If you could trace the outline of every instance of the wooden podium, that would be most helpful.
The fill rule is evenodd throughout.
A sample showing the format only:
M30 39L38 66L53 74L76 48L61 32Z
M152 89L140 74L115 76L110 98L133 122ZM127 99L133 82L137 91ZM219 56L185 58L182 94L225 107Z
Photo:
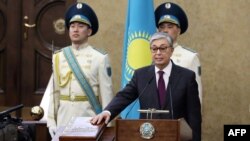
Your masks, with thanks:
M184 119L183 118L181 119L175 120L155 119L147 119L131 120L117 119L116 121L116 125L115 130L116 136L115 134L116 141L126 141L130 140L137 141L143 141L147 140L156 141L187 141L192 140L192 131L191 129ZM151 133L149 129L151 129L150 124L153 126L154 130L154 134L152 135L153 137L149 139L145 139L143 138L141 133L142 133L146 134L146 138L148 133ZM147 126L142 126L145 125Z
M88 119L83 118L78 118L78 120L75 120L62 130L58 137L59 141L115 141L130 141L128 140L135 141L143 141L147 140L152 141L188 141L192 140L192 130L183 118L177 120L155 119L142 119L134 120L116 119L116 123L115 130L109 130L109 133L106 132L111 128L105 126L104 124L100 126L96 127L89 126ZM148 138L149 133L151 133L152 126L154 130L152 137Z

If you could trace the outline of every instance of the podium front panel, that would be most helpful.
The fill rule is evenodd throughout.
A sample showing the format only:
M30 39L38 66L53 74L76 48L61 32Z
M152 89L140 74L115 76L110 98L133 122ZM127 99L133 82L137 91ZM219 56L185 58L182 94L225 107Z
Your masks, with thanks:
M126 141L130 140L137 141L144 141L147 139L143 139L141 136L140 132L140 128L142 124L147 122L152 124L155 130L155 132L152 138L146 140L155 141L180 141L180 122L177 120L165 120L161 119L157 120L157 119L148 120L144 119L134 120L127 120L117 119L116 122L116 141Z

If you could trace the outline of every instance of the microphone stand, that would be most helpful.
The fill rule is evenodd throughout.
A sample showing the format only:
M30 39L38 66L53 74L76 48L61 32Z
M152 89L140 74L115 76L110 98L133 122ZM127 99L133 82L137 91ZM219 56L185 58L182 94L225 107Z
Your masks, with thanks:
M147 113L147 119L149 119L148 116L150 112L150 119L152 119L152 115L154 114L165 113L169 113L169 110L158 110L154 108L150 108L148 109L139 109L138 112L143 113Z

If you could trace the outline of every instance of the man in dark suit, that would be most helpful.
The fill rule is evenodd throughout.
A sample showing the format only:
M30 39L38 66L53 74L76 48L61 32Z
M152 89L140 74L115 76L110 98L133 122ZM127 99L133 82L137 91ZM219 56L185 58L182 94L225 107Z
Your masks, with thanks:
M190 126L193 132L193 141L201 141L201 107L199 98L198 93L198 85L196 81L194 72L185 68L178 66L173 63L170 58L174 50L173 45L173 41L171 37L166 33L158 32L153 35L150 40L150 49L152 54L152 58L154 62L153 65L141 68L135 71L133 76L130 82L120 91L117 94L104 110L103 112L96 116L92 118L90 122L95 125L101 123L104 119L106 124L111 120L115 118L125 107L138 98L140 102L141 109L145 109L154 108L160 110L168 110L171 112L168 114L153 114L153 119L178 119L184 117L187 122ZM146 118L146 114L140 114L140 118Z

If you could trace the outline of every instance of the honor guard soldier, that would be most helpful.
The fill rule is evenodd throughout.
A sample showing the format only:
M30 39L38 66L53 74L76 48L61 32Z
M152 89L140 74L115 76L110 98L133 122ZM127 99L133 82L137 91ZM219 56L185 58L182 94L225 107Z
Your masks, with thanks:
M70 46L65 47L53 54L53 83L49 83L51 88L47 122L47 126L52 137L54 136L58 127L66 126L66 125L72 117L82 116L91 117L101 112L103 107L104 107L110 102L113 97L113 92L111 76L111 67L108 54L107 53L88 44L88 37L95 35L98 30L98 19L95 13L91 7L85 3L75 3L67 11L65 17L65 22L66 26L69 31L69 36L72 43Z
M177 43L177 39L181 34L185 33L188 27L188 19L184 11L181 7L174 3L168 2L167 2L158 6L155 11L155 17L156 25L158 29L159 32L165 32L167 33L173 38L174 42L174 51L171 58L174 62L176 64L189 69L195 72L196 74L196 80L198 84L199 90L199 94L200 102L202 102L202 93L201 72L201 67L200 62L198 57L198 53L191 49L183 46Z

